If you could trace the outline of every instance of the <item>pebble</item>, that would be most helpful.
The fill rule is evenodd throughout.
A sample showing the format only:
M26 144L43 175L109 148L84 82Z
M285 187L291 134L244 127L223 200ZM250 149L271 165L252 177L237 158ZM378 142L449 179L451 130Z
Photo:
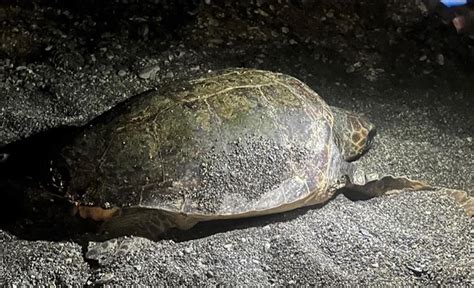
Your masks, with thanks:
M439 65L443 66L445 62L444 55L442 54L438 54L436 58L436 60Z
M355 67L352 65L351 65L347 67L346 72L347 73L351 73L355 72Z
M267 241L264 245L264 247L265 251L269 251L271 247L271 244L268 242Z
M192 253L193 252L193 248L190 246L185 248L184 247L184 252L188 254Z
M4 162L8 159L10 155L7 153L0 153L0 163L3 162Z
M138 73L138 77L145 80L146 79L152 78L159 70L160 72L160 66L156 65L154 66L150 66L143 69Z
M282 33L286 34L289 33L289 28L287 27L282 27L281 29Z
M372 236L370 232L365 229L361 228L359 231L362 235L367 236Z
M423 74L427 75L432 73L433 71L430 69L425 69L424 71L423 69Z
M118 71L118 76L122 77L126 76L127 72L126 74L126 71L121 69L121 70Z
M427 56L426 55L422 55L419 59L419 61L423 61L427 60Z
M408 269L415 273L419 274L423 272L424 271L423 266L417 263L413 263L415 264L407 265L407 267Z
M114 277L114 273L101 273L100 275L99 273L99 277L95 282L95 284L104 284L110 282Z
M258 14L264 17L268 17L270 15L261 9L257 9L255 12L257 13L255 14Z

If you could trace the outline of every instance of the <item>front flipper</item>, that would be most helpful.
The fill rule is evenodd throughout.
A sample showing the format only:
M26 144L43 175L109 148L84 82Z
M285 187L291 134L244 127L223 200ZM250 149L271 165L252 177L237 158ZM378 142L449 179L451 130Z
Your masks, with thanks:
M450 197L454 198L457 203L464 209L466 213L469 217L473 217L474 215L474 198L470 196L467 192L460 190L445 188L440 188L440 190L446 192Z
M384 195L391 195L407 191L426 190L437 190L445 192L449 196L453 198L464 210L469 217L474 217L474 198L469 196L467 192L459 190L437 187L433 187L420 181L414 180L404 177L385 176L377 180L369 181L364 184L357 184L349 183L342 189L342 193L348 198L353 201L362 200L366 200L374 197L378 197Z
M375 197L380 197L378 196L393 194L409 190L429 190L433 188L429 185L420 181L414 180L404 177L385 176L377 180L368 181L364 184L360 184L348 183L344 189L343 187L342 193L348 198L352 200L366 200Z

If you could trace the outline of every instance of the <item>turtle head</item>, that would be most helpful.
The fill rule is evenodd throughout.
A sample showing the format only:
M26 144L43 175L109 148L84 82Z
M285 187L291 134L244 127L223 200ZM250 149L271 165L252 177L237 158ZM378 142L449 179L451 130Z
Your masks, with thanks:
M373 140L376 134L375 126L363 117L352 112L336 107L331 107L334 118L334 132L336 144L344 160L349 161L354 161L358 159L366 153L371 148Z

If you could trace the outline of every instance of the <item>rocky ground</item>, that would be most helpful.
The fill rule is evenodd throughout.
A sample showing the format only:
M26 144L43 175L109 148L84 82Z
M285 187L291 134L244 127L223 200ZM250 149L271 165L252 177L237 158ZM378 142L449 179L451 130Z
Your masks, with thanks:
M50 5L50 1L37 1L31 4L1 6L0 88L0 146L6 153L20 146L11 143L53 127L82 125L124 99L179 78L227 67L253 67L289 73L306 82L331 104L364 114L378 126L378 135L374 148L358 162L369 172L410 176L437 185L474 192L473 172L474 162L473 70L474 54L473 42L455 34L454 30L426 12L419 1L378 1L367 3L356 1L288 1L217 2L149 1L96 4L89 0ZM81 284L88 285L112 283L125 285L135 283L181 285L220 284L239 285L403 284L424 285L453 284L472 285L472 223L452 200L439 191L408 193L353 203L341 195L326 205L263 218L200 225L190 232L158 242L132 237L97 244L69 231L78 228L65 220L64 202L48 197L24 207L23 198L6 191L8 176L0 178L0 188L8 195L3 210L0 237L0 284ZM106 245L110 253L98 256L92 253L94 245ZM33 164L28 162L18 166L25 167Z

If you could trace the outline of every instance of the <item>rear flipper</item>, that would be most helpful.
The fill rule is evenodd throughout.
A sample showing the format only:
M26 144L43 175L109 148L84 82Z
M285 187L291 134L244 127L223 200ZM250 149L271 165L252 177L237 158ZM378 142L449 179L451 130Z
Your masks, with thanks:
M138 208L126 208L123 209L113 217L109 218L101 225L100 229L106 238L111 238L129 235L139 236L154 240L162 239L170 229L175 228L186 230L194 226L197 222L183 215L156 209Z

